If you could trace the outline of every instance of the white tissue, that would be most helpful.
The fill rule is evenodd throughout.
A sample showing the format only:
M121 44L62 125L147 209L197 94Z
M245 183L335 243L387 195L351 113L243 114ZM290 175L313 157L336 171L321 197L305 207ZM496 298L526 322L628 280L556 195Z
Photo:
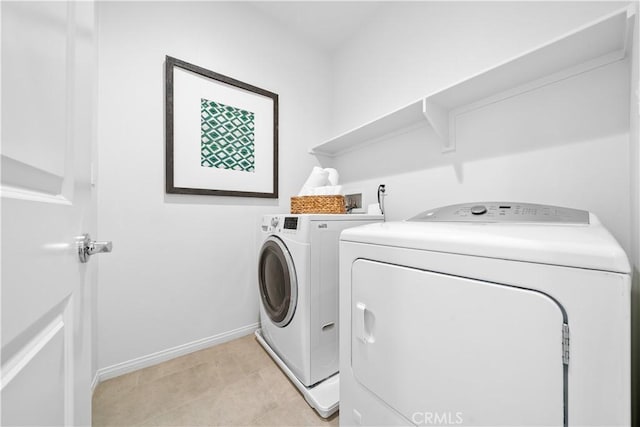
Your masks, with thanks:
M298 196L305 196L314 195L315 188L311 188L309 187L303 186L299 193L298 192Z
M328 180L329 172L319 167L314 167L311 173L305 182L298 195L300 196L309 195L314 195L314 188L325 186L328 184Z
M332 185L334 186L330 186L329 194L335 195L339 195L342 194L342 185Z
M326 186L322 186L313 189L313 195L319 195L317 196L323 195L327 195L327 188Z
M341 184L336 186L323 186L312 189L312 194L310 195L338 195L342 194L342 188Z
M339 175L336 169L330 168L325 168L325 169L315 166L297 196L315 195L335 195L342 194L342 186L338 185Z
M328 185L333 186L337 186L339 182L339 174L337 170L333 168L325 168L324 170L328 172Z

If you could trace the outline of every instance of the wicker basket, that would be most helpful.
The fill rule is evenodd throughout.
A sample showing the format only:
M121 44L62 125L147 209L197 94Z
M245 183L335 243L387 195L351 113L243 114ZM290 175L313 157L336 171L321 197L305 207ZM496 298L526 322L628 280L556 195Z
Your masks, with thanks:
M320 196L305 196L291 197L291 214L342 214L346 213L345 202L345 197L342 195L324 195Z

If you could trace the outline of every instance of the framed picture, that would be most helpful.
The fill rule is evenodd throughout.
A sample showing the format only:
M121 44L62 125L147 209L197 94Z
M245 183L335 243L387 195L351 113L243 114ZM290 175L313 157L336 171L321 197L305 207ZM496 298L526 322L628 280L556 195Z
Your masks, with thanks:
M165 60L166 120L166 193L272 198L278 198L278 95L268 91L169 56Z

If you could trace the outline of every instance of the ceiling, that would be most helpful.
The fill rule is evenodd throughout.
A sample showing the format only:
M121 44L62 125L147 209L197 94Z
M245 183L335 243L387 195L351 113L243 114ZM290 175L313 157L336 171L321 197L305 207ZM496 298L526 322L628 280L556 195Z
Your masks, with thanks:
M362 1L258 1L249 3L283 26L307 39L311 43L320 48L329 51L336 49L339 45L347 40L377 12L384 2Z

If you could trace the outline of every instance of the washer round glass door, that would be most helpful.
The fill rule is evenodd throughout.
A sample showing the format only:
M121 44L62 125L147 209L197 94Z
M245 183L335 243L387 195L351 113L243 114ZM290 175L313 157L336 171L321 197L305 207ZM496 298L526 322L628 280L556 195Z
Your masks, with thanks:
M297 299L297 281L293 261L289 252L284 243L278 237L270 236L264 243L260 252L258 277L262 304L271 321L277 326L284 327L291 321L295 311Z

